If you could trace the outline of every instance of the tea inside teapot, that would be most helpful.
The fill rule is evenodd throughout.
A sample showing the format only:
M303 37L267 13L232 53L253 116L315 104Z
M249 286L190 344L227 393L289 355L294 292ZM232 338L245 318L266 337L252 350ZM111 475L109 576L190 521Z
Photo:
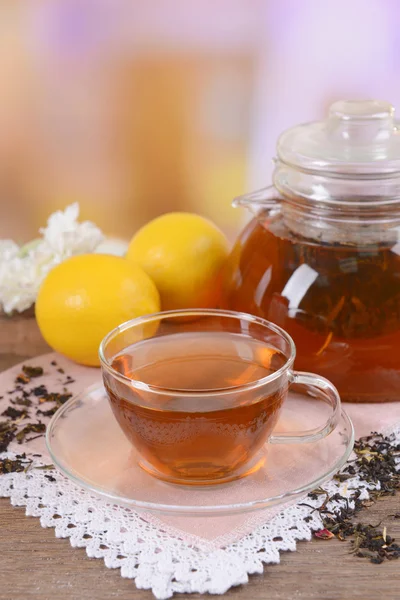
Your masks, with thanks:
M399 400L400 379L400 137L393 119L393 109L385 102L339 102L332 106L328 121L295 127L282 135L278 143L278 157L274 174L274 186L237 199L236 204L249 205L255 215L240 236L233 249L224 274L223 307L259 315L280 325L293 337L297 347L296 369L319 372L338 387L343 400L362 402Z

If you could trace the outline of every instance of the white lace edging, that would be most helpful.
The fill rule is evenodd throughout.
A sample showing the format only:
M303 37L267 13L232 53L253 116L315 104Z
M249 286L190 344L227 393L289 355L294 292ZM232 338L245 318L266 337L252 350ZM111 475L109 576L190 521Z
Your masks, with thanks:
M222 548L210 550L209 546L182 539L177 531L156 526L146 520L145 516L125 507L110 504L75 485L60 473L35 468L43 464L28 454L34 461L28 472L4 474L0 478L0 496L9 497L13 506L26 506L26 515L39 517L42 527L54 527L56 537L69 538L72 547L84 547L88 556L94 558L102 558L108 568L120 568L122 577L134 579L137 587L141 589L150 589L159 600L170 598L175 592L224 594L230 587L248 582L249 574L262 573L264 564L279 563L281 551L295 551L297 541L310 540L313 532L323 527L319 514L311 508L321 505L321 499L313 500L307 497L307 506L297 504L289 506L272 519L237 541ZM331 496L338 492L349 499L356 488L361 490L361 499L369 498L368 489L379 489L379 485L364 483L356 476L344 483L331 481L321 487ZM400 425L392 431L400 444ZM15 459L15 453L7 453L0 456ZM335 511L335 502L330 502L327 507Z

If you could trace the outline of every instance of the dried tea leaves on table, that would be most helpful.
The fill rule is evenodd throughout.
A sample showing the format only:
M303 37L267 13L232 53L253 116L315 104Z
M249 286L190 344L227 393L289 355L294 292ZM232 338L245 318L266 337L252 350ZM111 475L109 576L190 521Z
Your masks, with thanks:
M348 497L337 493L330 497L323 489L319 488L308 495L312 500L316 500L320 495L324 495L324 500L319 507L310 507L319 512L324 528L314 534L316 538L327 540L336 537L342 541L352 536L352 552L355 556L369 559L372 563L381 564L385 559L390 560L400 558L400 546L387 532L386 527L379 529L380 524L376 525L358 523L354 523L354 516L363 509L371 505L380 497L395 495L400 489L400 444L396 442L394 436L385 436L374 431L371 435L363 437L355 442L354 451L356 458L346 466L334 478L340 482L345 482L356 476L366 484L378 484L377 489L369 489L369 500L360 500L361 490L357 489ZM330 502L335 502L334 509L328 506ZM387 517L399 518L396 514Z

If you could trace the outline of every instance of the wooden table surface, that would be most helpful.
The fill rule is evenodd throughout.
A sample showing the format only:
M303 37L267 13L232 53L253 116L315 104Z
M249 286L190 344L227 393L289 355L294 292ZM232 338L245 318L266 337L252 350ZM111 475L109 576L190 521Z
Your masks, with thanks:
M8 499L0 499L0 600L108 600L113 597L122 600L151 600L153 596L150 591L137 590L133 581L121 578L118 570L107 569L101 560L88 558L84 550L71 548L68 540L55 538L53 529L42 529L38 519L25 516L24 509L11 507ZM232 589L224 596L238 600L358 600L400 600L400 560L376 565L350 555L350 542L342 542L335 539L328 541L299 542L297 552L281 553L281 563L277 565L266 565L263 575L252 575L248 584ZM367 523L377 523L383 519L390 535L400 538L400 520L394 521L387 516L400 510L400 496L381 500L360 515L360 520ZM24 360L24 356L1 354L0 359L0 371ZM176 595L177 600L184 597L193 600L205 596L194 595Z

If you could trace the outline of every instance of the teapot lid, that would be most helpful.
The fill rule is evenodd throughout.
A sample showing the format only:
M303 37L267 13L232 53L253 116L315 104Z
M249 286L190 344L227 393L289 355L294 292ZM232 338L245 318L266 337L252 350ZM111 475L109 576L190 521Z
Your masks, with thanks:
M330 106L328 118L323 121L302 124L285 131L278 140L277 149L279 160L291 166L304 170L353 177L360 175L386 176L400 172L400 123L394 120L394 108L390 103L373 100L366 101L338 101Z

